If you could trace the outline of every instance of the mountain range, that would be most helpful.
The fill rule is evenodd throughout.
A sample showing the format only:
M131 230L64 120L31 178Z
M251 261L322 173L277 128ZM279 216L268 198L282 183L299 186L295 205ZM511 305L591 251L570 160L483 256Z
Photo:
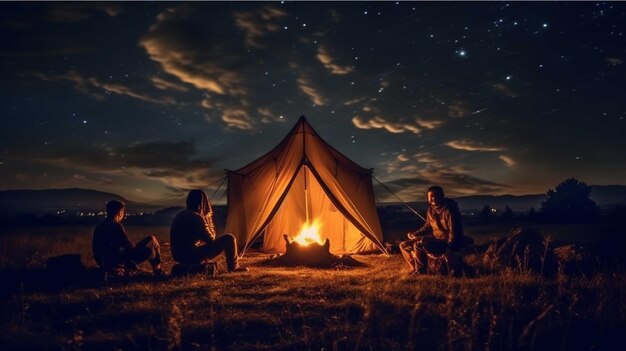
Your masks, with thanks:
M66 189L26 190L14 190L0 191L0 211L12 213L22 212L37 213L56 213L60 211L71 212L95 212L104 211L107 202L114 199L125 201L127 211L132 212L152 212L161 209L161 206L154 206L130 201L116 194L89 189L71 188Z
M87 189L72 188L73 189L21 190L14 190L0 191L0 211L4 213L17 213L21 212L40 213L55 213L59 211L74 212L80 211L85 212L96 212L103 211L107 202L112 199L124 200L129 212L155 212L164 206L153 205L130 201L116 194ZM536 194L519 196L509 195L474 195L455 198L463 211L480 210L486 205L496 209L504 209L507 205L514 211L528 211L532 206L536 210L540 209L542 201L547 198L547 194ZM590 197L599 207L606 207L619 204L626 204L626 186L616 185L607 185L605 186L593 186ZM422 202L410 203L418 208L425 208L426 204ZM383 203L380 205L399 205L399 203Z

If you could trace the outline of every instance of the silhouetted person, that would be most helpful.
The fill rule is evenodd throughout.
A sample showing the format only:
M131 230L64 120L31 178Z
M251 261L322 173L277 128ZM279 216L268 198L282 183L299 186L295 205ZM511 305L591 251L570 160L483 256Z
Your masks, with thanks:
M137 264L141 263L147 260L149 261L155 274L162 275L160 247L157 239L153 236L148 236L138 242L134 246L129 240L124 227L121 222L125 214L125 205L122 201L112 200L106 204L106 218L95 227L92 244L93 255L98 265L106 271L118 271L121 269L128 271L138 269Z
M237 247L236 238L231 234L225 234L217 239L212 216L213 212L211 205L205 192L201 190L191 190L188 195L186 202L187 208L177 214L171 226L170 237L172 256L174 260L182 264L198 264L214 258L224 251L228 271L247 271L248 269L238 265Z
M409 240L405 241L400 244L400 249L404 257L414 273L423 274L427 272L427 264L428 254L435 256L449 255L451 253L459 250L463 240L463 232L461 220L461 214L455 201L444 197L444 192L442 188L438 186L433 186L428 189L427 197L429 206L427 213L425 224L418 231L408 233Z

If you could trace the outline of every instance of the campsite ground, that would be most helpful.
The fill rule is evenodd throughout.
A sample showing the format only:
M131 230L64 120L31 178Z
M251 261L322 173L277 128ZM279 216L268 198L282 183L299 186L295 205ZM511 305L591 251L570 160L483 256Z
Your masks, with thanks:
M243 262L252 268L249 273L221 274L214 278L155 279L146 274L124 281L103 283L97 281L66 283L53 280L42 270L46 257L73 252L82 254L84 262L93 264L90 252L91 227L35 227L6 229L0 237L0 273L2 277L0 294L0 349L178 349L311 349L457 349L462 350L485 349L611 349L626 330L626 273L609 267L590 277L559 277L550 280L517 272L484 273L472 278L449 278L437 276L410 277L400 255L354 256L368 266L330 269L264 267L267 255L250 253ZM557 241L584 241L605 242L613 233L604 228L575 226L547 226L539 229ZM478 243L485 243L507 232L503 225L467 227ZM152 233L166 242L168 227L129 227L130 234L135 240ZM486 272L478 256L469 257L470 264ZM163 251L167 269L171 267L169 249L166 245Z

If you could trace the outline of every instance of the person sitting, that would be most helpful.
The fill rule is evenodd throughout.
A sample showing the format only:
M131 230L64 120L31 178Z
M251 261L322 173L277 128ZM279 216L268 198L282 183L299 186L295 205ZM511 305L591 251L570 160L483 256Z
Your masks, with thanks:
M461 221L462 217L457 204L454 200L445 198L443 189L438 186L433 186L428 189L427 196L429 207L427 211L426 222L419 230L407 233L409 240L405 241L400 244L400 249L405 259L411 268L412 272L416 274L423 274L427 273L428 256L440 257L444 256L448 257L454 252L458 251L463 241L463 230Z
M130 241L124 227L121 223L125 214L125 206L124 202L117 200L110 200L106 206L106 218L95 227L92 242L92 249L94 258L99 267L106 272L117 272L124 271L128 273L133 270L138 270L137 264L141 263L148 260L155 275L164 275L161 265L161 259L160 246L158 240L153 236L148 236L133 245Z
M238 260L236 238L231 234L226 234L217 238L214 224L212 207L205 192L201 190L191 190L188 195L186 202L186 209L179 212L175 217L171 226L170 237L172 256L175 261L182 264L199 264L206 260L211 260L224 251L228 272L243 271L248 271L248 269L239 265Z

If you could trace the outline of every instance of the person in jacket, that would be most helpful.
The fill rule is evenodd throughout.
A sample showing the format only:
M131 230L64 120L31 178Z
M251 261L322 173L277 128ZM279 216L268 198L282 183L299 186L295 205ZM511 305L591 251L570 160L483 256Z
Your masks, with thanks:
M94 258L97 264L106 272L117 271L115 272L125 271L126 273L138 269L137 265L147 260L151 264L153 272L157 275L163 275L161 260L160 246L158 240L153 236L148 236L134 244L129 239L125 229L121 222L125 215L125 206L124 202L117 200L110 200L106 206L106 218L95 227L92 242L92 250Z
M188 195L186 202L186 209L179 212L175 217L171 226L170 235L171 250L173 259L182 264L199 264L204 261L213 259L223 252L226 259L227 268L229 272L240 271L248 271L247 267L243 267L238 264L237 244L235 236L227 233L217 238L213 217L212 207L205 192L201 190L191 190Z
M411 268L412 272L419 274L425 274L427 271L427 265L428 255L439 257L443 255L449 255L453 252L458 251L463 241L463 230L461 221L462 217L457 204L454 200L445 198L443 189L438 186L433 186L428 189L427 198L429 206L427 212L426 221L422 227L416 231L410 232L407 235L409 240L405 241L400 244L400 249L405 259Z

